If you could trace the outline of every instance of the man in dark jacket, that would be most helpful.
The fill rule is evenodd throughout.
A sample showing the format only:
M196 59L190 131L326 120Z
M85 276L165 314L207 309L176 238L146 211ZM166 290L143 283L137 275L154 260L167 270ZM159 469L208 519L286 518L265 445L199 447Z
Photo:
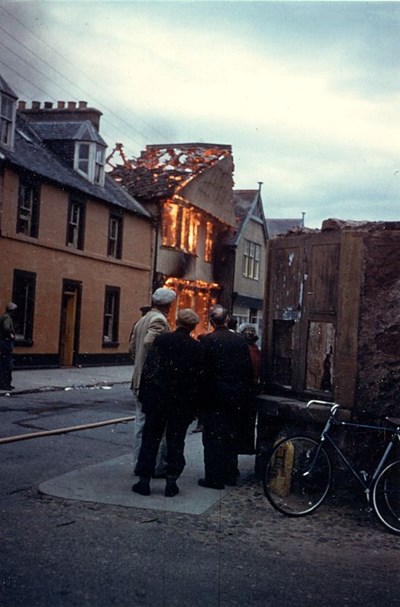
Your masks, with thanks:
M216 306L209 315L214 331L202 338L201 342L204 364L204 384L207 391L207 401L204 413L203 445L204 449L205 478L198 481L199 486L217 489L223 489L225 484L236 485L238 444L239 444L241 411L243 407L248 407L251 398L253 373L251 360L248 347L242 336L230 330L227 325L228 314L227 310L220 306Z
M200 320L197 314L188 308L178 311L177 328L174 332L157 336L148 352L143 368L139 391L139 399L146 417L136 471L139 476L139 481L133 485L132 490L142 495L150 495L150 479L154 472L157 451L162 435L166 431L167 455L167 482L164 495L171 498L179 492L176 481L185 467L184 449L186 432L189 425L193 420L197 412L198 388L202 370L201 359L201 347L199 342L191 337L191 333Z
M15 303L11 302L6 305L5 313L0 318L0 389L5 390L10 390L14 389L12 382L12 375L13 361L12 357L15 335L15 331L13 323L12 316L17 307Z

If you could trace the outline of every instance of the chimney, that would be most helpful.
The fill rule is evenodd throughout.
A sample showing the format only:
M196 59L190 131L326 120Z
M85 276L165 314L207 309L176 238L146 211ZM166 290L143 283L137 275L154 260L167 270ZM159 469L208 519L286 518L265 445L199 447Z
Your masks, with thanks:
M26 101L20 100L18 103L18 110L21 111L25 110L26 106Z
M26 119L38 122L65 122L76 121L76 122L88 120L92 123L95 129L99 132L100 118L103 114L97 109L89 107L87 101L64 101L59 100L55 103L46 100L41 108L39 101L32 101L32 108L29 109L21 105L20 108Z

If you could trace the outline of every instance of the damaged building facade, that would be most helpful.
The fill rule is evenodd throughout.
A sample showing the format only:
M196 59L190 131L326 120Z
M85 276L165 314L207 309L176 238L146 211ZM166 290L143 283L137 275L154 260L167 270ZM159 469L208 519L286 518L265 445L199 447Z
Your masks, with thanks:
M398 304L400 295L400 222L345 222L337 220L325 220L321 230L306 230L274 239L268 242L267 287L265 301L264 378L266 395L260 398L261 411L274 415L276 420L280 415L298 420L305 400L313 398L338 402L358 418L375 418L386 415L400 417L400 308Z
M231 147L227 145L190 143L186 144L148 145L136 160L124 160L123 165L114 166L112 176L153 215L155 223L153 263L153 288L164 286L174 289L178 295L170 315L170 321L173 326L178 308L190 307L197 312L201 320L196 330L197 335L208 331L208 312L211 306L217 302L231 309L235 258L230 254L227 242L236 229L237 225L233 202L233 161Z

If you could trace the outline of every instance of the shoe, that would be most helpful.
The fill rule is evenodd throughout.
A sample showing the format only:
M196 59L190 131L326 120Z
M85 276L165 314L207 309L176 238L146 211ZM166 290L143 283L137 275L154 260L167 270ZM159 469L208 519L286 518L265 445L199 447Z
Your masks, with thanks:
M164 497L173 497L179 493L179 488L176 483L176 479L174 478L167 478L167 482L164 495L166 496Z
M139 481L132 486L132 491L141 495L145 496L149 496L150 494L150 483L149 479L147 479L141 478Z
M202 487L220 490L222 490L226 487L225 486L224 484L214 483L211 482L206 479L199 479L198 481L198 485Z

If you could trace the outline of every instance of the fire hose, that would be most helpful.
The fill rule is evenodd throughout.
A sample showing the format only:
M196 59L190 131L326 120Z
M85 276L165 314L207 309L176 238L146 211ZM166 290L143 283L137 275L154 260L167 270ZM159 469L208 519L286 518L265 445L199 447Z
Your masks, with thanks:
M136 416L129 416L127 417L119 418L86 424L50 430L34 432L10 437L0 438L0 444L3 444L36 438L44 437L48 436L65 434L71 432L84 430L103 426L121 423L127 423L134 420Z

